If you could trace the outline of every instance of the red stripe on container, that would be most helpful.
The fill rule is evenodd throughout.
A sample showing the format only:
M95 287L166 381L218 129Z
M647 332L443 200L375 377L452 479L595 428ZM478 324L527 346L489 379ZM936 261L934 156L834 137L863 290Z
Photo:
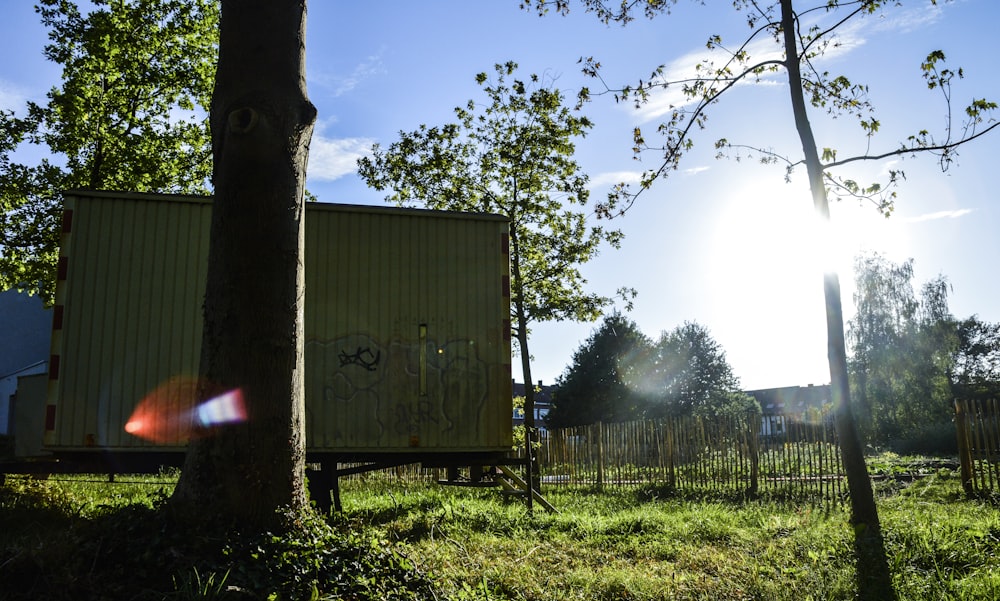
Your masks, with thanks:
M509 297L511 294L511 283L509 274L502 277L502 295L505 297Z
M46 405L45 424L45 430L51 431L55 429L56 421L56 405Z
M504 232L501 236L501 250L504 255L509 255L509 234Z
M55 305L53 308L53 313L52 330L55 331L61 330L63 326L64 305Z
M49 365L49 380L56 380L59 378L60 356L58 355L51 355Z
M72 224L73 210L64 210L63 214L62 227L62 233L67 234L71 233L72 228Z
M57 280L61 281L65 281L67 279L68 269L68 257L63 256L58 258L57 273Z
M506 340L510 341L512 332L511 321L510 319L503 319L504 336Z

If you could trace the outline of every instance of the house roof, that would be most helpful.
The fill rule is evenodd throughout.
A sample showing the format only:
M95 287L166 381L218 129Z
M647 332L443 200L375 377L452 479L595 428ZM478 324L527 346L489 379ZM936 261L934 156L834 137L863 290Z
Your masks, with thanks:
M540 380L536 387L536 391L534 399L536 406L541 405L551 405L552 401L552 393L556 390L556 386L552 385L544 385ZM523 383L512 382L513 390L513 396L517 397L525 395L525 388Z
M757 400L761 407L762 415L780 415L801 414L813 409L821 411L832 402L829 385L810 385L805 387L797 386L745 391Z

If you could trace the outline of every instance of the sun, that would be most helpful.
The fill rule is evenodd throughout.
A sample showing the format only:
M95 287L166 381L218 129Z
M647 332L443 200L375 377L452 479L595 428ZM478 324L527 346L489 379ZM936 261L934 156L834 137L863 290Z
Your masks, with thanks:
M882 252L895 257L904 246L898 226L871 207L835 202L829 223L821 219L813 206L809 187L761 176L730 187L717 215L713 216L704 269L711 291L712 314L727 341L726 349L734 366L741 372L765 379L768 385L824 384L828 376L826 353L826 328L824 274L834 270L839 276L845 319L853 313L853 264L858 254L871 251Z
M843 280L852 280L855 258L866 253L877 252L896 260L904 259L909 245L901 220L885 218L872 205L854 201L833 201L830 206L830 220L823 220L814 208L808 187L761 178L728 191L723 209L715 222L712 264L730 272L729 276L747 284L774 275L783 279L816 276L833 271Z

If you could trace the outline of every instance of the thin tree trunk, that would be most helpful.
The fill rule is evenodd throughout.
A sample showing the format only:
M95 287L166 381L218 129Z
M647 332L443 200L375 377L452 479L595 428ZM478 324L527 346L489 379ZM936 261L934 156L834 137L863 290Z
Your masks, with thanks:
M525 396L524 409L526 480L531 490L540 490L540 476L533 446L536 439L536 432L534 399L535 395L532 380L528 341L527 318L524 303L524 293L520 262L520 241L516 227L512 222L511 233L511 252L513 288L516 292L515 313L517 324L517 336L521 362ZM527 496L527 506L530 512L533 508L533 496L530 489Z
M841 445L851 501L851 520L854 526L858 573L858 591L861 599L882 601L895 598L884 548L875 500L851 406L839 278L832 269L823 275L828 335L828 358L830 366L831 386L837 431ZM790 91L796 127L803 149L815 209L827 224L830 220L829 207L821 164L811 126L808 121L800 71L796 31L797 24L791 0L781 0L782 24Z
M274 527L279 521L275 510L284 506L296 511L307 506L304 482L305 443L303 377L304 227L303 197L308 148L317 112L306 96L304 64L306 1L302 0L222 0L220 50L211 113L215 186L204 315L200 394L203 401L236 390L244 401L247 419L236 424L208 425L191 441L173 502L184 510L232 519L247 527Z

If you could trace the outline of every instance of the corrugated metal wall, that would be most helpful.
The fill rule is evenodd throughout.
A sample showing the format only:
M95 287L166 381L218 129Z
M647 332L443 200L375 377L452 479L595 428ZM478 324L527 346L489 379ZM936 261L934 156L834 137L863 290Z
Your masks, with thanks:
M455 451L507 450L511 442L509 308L506 220L500 217L319 203L308 205L306 220L306 381L307 443L311 450L396 452L440 450ZM59 285L53 340L55 416L47 416L55 431L47 439L49 448L163 449L170 444L145 442L123 430L136 404L159 388L158 396L182 411L184 402L176 399L197 374L211 204L204 199L105 193L67 194L66 205L71 231L64 233L65 279Z

